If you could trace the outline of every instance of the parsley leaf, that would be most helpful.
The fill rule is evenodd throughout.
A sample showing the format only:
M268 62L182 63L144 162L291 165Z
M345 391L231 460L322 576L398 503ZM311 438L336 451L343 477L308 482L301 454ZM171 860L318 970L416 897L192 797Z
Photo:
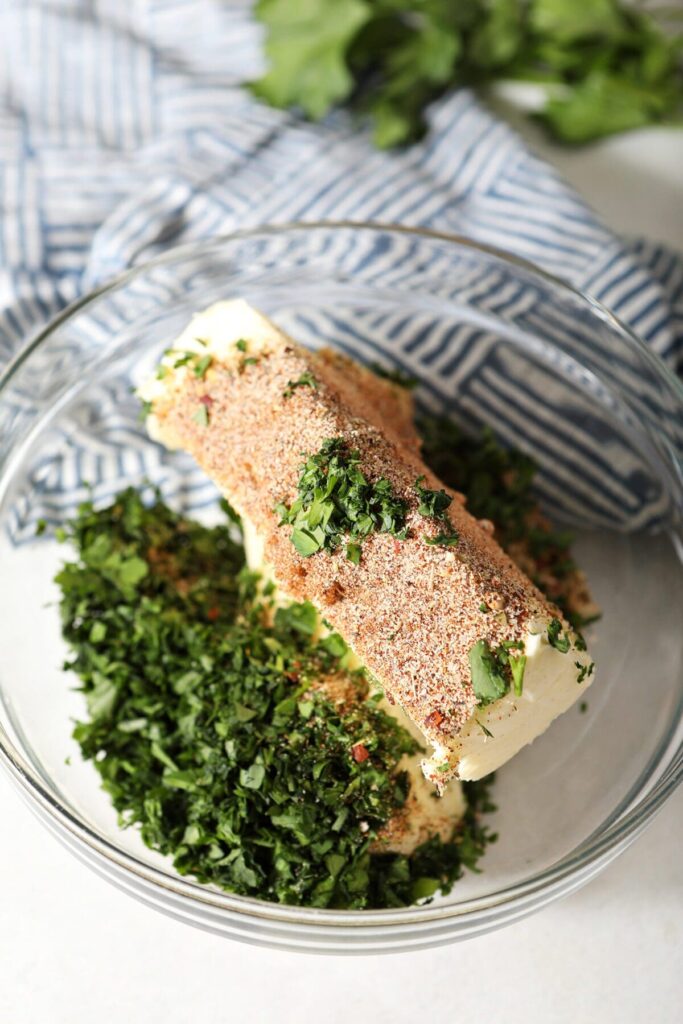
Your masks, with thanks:
M214 358L209 354L198 358L193 368L194 375L200 379L204 379L209 368L212 364Z
M298 379L288 381L286 389L283 392L283 399L289 399L293 394L296 389L302 387L317 389L318 385L317 381L313 374L309 371L305 371Z
M592 662L587 665L576 660L575 665L578 670L577 679L577 683L580 684L584 682L586 678L588 678L592 675L596 665Z
M509 656L509 664L511 672L514 692L516 696L521 696L523 692L523 681L527 659L526 655L523 654L517 657Z
M432 490L422 487L423 476L417 479L414 486L420 500L418 508L419 514L423 516L444 519L446 511L451 504L453 499L443 489L437 490Z
M553 618L550 622L547 629L547 636L549 644L561 653L566 654L570 648L570 639L567 631L562 635L561 627L561 623L559 619Z
M372 119L376 144L384 148L414 141L425 131L425 108L450 87L485 86L495 80L512 78L532 81L545 91L545 104L537 116L552 135L567 143L579 143L649 123L679 123L683 90L682 38L661 26L655 15L625 0L471 0L467 4L436 0L379 2L375 0L258 0L256 15L266 29L267 74L251 86L256 95L277 107L294 107L315 120L342 102Z
M311 118L321 118L333 104L348 97L354 86L354 79L346 64L346 50L356 34L372 15L366 0L260 0L255 9L256 16L268 26L266 53L270 63L270 71L251 87L256 95L276 107L296 106Z
M456 545L459 539L459 535L452 525L446 513L453 500L443 489L437 490L426 489L422 485L423 476L416 480L414 487L420 500L418 512L421 516L433 518L445 524L447 528L441 531L434 536L424 538L428 544L447 547Z
M200 404L192 416L191 419L202 427L206 427L209 422L209 414L206 405Z
M509 688L509 684L494 654L486 641L481 639L470 649L469 658L474 693L480 705L484 706L495 701L506 694Z

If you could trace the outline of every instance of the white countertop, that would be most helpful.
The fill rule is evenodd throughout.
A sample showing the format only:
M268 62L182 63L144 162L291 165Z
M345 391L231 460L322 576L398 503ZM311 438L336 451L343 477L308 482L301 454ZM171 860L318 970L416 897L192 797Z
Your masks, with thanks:
M672 799L642 838L598 878L575 895L507 929L461 944L418 953L361 959L312 957L248 947L196 931L145 908L84 868L42 829L4 776L0 776L0 876L0 1024L224 1024L360 1024L402 1024L426 1015L436 1024L481 1021L490 1024L673 1024L681 1019L683 985L683 793ZM683 249L683 132L651 130L634 133L579 151L566 151L540 143L532 128L524 128L542 154L552 160L618 231L647 235Z

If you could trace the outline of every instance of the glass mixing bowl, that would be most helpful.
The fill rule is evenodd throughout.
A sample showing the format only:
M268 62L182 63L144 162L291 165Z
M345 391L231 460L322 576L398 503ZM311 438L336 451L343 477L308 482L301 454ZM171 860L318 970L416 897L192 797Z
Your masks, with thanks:
M631 842L681 780L682 632L681 552L683 391L664 366L602 306L524 262L458 238L374 225L320 224L259 229L170 251L71 306L19 354L0 382L0 759L38 816L84 863L141 900L191 924L250 942L310 951L353 953L417 948L472 936L508 923L581 886ZM40 517L57 526L92 489L96 501L105 501L127 484L156 483L170 502L194 514L215 504L216 491L186 457L162 450L145 437L132 391L196 310L240 294L307 345L331 344L363 360L399 367L419 378L418 403L429 410L447 410L471 430L487 422L501 439L530 453L539 465L538 496L553 517L576 528L576 552L604 614L589 636L598 671L583 714L577 705L500 771L494 790L499 809L490 822L501 835L482 860L483 872L464 877L449 896L403 910L344 912L282 906L234 896L180 877L166 860L145 848L135 829L121 830L92 765L82 762L70 730L84 708L74 680L60 669L64 655L52 578L65 552L49 537L35 537Z

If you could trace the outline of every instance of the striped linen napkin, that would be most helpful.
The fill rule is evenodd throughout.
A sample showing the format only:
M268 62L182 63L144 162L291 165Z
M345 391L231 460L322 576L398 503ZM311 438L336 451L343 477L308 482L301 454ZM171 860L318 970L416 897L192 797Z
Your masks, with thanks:
M683 260L656 243L617 237L552 168L533 155L509 127L492 116L468 90L457 91L432 107L426 140L401 152L375 151L366 135L342 112L315 126L257 103L239 84L262 72L260 28L250 19L250 2L240 0L47 0L41 3L8 5L0 13L0 83L0 368L40 325L84 292L119 271L173 245L265 223L323 219L392 222L459 233L521 255L598 298L622 318L675 370L683 369Z

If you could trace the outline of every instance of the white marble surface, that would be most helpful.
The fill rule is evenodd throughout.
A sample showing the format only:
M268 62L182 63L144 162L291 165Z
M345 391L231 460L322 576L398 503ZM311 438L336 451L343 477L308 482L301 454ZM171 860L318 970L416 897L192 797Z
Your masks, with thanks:
M427 1015L434 1024L484 1021L488 1024L673 1024L682 1018L683 988L683 793L671 800L645 834L623 856L581 892L505 930L462 944L419 953L359 959L309 957L241 946L194 930L146 909L86 870L54 841L32 817L3 774L0 780L0 1024L221 1024L232 1021L248 1024L407 1024ZM553 160L615 228L625 233L647 234L683 250L683 132L648 129L575 152L550 147L524 127L542 154Z

